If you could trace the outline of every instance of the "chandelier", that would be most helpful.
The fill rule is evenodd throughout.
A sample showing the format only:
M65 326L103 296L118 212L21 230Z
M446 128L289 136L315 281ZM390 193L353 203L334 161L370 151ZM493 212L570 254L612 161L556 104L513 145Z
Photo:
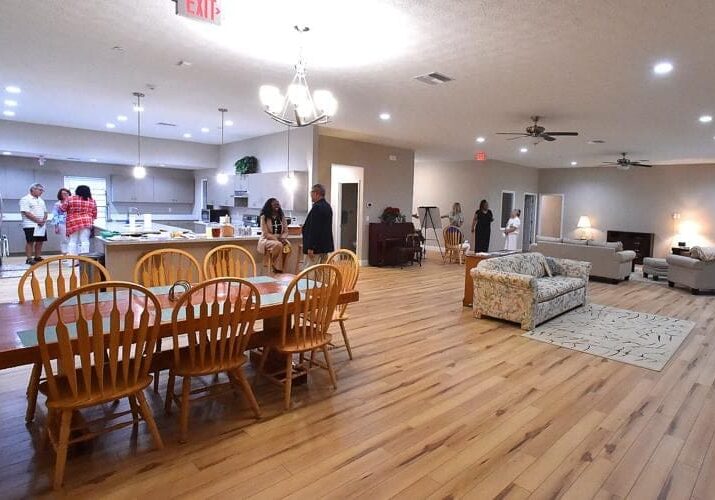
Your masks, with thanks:
M290 127L303 127L315 124L323 124L328 123L337 110L338 104L331 92L326 90L317 90L311 95L306 78L306 67L300 47L298 62L295 66L295 75L284 96L277 87L270 85L264 85L260 87L259 96L265 112L273 119ZM293 26L295 30L300 34L308 32L310 28L306 27Z

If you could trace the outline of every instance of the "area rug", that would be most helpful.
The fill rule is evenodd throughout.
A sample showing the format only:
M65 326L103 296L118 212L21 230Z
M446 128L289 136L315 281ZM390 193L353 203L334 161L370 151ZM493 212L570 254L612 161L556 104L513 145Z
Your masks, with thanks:
M549 321L522 335L532 339L657 371L661 371L696 324L690 321L621 309L595 304L587 304Z

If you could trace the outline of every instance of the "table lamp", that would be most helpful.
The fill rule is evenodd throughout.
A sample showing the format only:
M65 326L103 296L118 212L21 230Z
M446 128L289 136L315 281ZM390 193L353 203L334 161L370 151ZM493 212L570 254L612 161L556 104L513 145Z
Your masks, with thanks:
M591 228L591 225L589 217L584 215L580 217L577 224L577 228L581 229L581 238L586 240L590 239L587 234L587 230Z

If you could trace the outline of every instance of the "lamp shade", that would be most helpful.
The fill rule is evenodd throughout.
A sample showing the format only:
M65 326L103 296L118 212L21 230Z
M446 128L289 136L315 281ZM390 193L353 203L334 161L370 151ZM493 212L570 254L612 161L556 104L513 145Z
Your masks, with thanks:
M591 225L590 220L588 216L580 216L577 225L578 228L591 228Z

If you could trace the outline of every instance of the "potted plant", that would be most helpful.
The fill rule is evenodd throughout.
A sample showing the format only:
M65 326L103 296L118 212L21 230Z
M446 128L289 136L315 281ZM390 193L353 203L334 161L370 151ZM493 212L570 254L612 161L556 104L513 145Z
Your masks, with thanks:
M256 157L250 156L245 156L235 162L235 174L240 175L253 174L257 172L257 165L258 161Z
M387 206L383 211L379 219L384 223L389 223L387 224L405 222L406 218L402 213L401 215L400 209L396 207L391 207Z

